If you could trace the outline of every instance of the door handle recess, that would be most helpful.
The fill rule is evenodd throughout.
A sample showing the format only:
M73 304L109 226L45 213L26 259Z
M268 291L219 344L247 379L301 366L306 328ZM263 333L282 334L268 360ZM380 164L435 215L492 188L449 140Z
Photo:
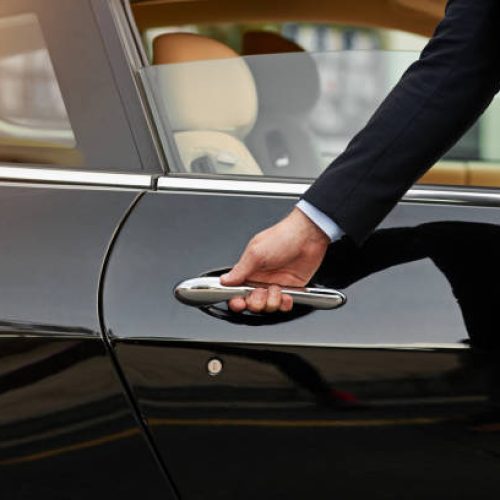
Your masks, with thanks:
M187 305L199 307L212 305L229 300L234 297L239 296L244 296L259 287L247 285L232 287L221 285L219 277L199 277L184 281L178 284L175 289L175 295L178 300ZM291 296L295 304L305 305L315 309L326 310L335 309L345 304L347 299L345 295L337 290L324 288L288 288L284 287L281 292Z

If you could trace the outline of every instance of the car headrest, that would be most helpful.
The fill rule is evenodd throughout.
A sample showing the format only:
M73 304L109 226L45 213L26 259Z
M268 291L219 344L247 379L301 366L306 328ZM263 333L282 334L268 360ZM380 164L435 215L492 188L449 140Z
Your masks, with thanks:
M257 96L253 77L245 61L229 47L217 41L204 36L187 33L173 33L159 36L153 42L153 63L161 66L157 72L161 77L162 90L170 124L174 131L205 130L220 131L243 137L249 132L255 123L257 112Z
M249 31L244 34L242 42L243 53L252 72L258 89L260 109L283 113L299 113L308 112L316 103L320 94L320 78L315 60L297 44L276 33L261 31Z
M243 34L242 43L242 56L279 53L298 52L304 52L303 48L295 42L288 39L274 32L266 31L248 31Z

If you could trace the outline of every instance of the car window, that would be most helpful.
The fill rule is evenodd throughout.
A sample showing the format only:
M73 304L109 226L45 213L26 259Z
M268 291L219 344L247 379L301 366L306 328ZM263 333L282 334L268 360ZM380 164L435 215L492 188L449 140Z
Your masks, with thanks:
M54 70L37 16L31 13L0 18L0 162L18 162L80 165L81 159Z
M313 27L308 30L300 26L293 28L288 25L278 34L286 39L285 34L298 44L300 51L242 56L243 44L225 43L232 37L207 37L200 28L186 27L180 32L169 28L150 33L152 65L143 69L142 74L149 91L171 170L191 174L226 175L255 175L273 177L313 179L337 157L366 122L409 65L418 58L427 38L387 30ZM500 99L495 99L482 118L444 158L419 181L424 184L500 187L500 147L496 137L497 123L500 119ZM220 58L204 60L204 47L195 47L186 61L167 48L167 60L155 56L155 40L168 39L176 51L175 37L197 36L206 40L212 40L227 48ZM322 46L334 50L310 50Z

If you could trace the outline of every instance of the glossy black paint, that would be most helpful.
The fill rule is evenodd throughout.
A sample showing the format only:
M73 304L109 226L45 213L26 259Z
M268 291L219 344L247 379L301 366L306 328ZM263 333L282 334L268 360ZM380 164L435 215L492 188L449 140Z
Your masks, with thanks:
M325 284L345 289L349 304L333 312L316 312L286 323L252 327L221 321L177 302L172 293L177 282L232 264L250 236L280 218L292 206L293 200L284 198L190 193L147 194L138 204L117 239L104 285L104 324L114 341L116 352L181 495L186 498L408 498L496 498L500 491L500 422L496 339L498 300L494 289L500 269L495 257L500 244L500 229L494 225L500 211L494 208L400 204L388 219L385 226L359 250L344 241L333 246L318 277ZM207 362L215 356L223 362L223 372L214 378L207 373Z
M2 498L17 500L111 498L166 498L166 483L137 425L100 339L27 337L24 326L11 324L9 334L4 327L0 340L0 471Z
M403 350L204 344L158 340L117 343L117 353L128 373L144 412L182 497L192 499L357 498L393 499L496 498L500 487L500 436L497 424L491 422L492 414L481 359L477 359L467 350ZM214 357L223 361L224 368L220 375L209 376L206 363Z
M351 301L340 311L314 313L286 322L253 327L225 322L178 303L171 294L177 281L232 264L251 235L285 215L295 201L290 198L191 193L150 193L139 203L121 232L104 277L104 296L98 297L99 278L113 234L137 194L133 192L4 185L0 188L0 485L2 499L173 498L135 418L136 400L183 499L425 498L497 498L500 491L497 336L498 228L478 224L497 222L500 210L401 204L385 223L397 232L379 232L361 251L342 243L334 247L319 277L327 284L345 288ZM160 164L112 12L109 2L17 0L2 3L0 14L34 12L38 14L86 168L159 171ZM121 364L116 371L100 330L99 305L102 309L105 329ZM215 377L206 370L213 357L223 362L223 371ZM467 223L446 234L450 219ZM419 225L430 220L440 224L428 230ZM136 399L130 405L127 379ZM118 379L122 368L127 380Z
M108 355L101 334L98 310L98 286L103 263L115 229L139 193L130 191L3 185L0 189L0 323L0 475L2 499L75 499L118 495L122 498L135 499L139 494L148 498L167 497L167 484L144 437Z
M37 187L2 185L0 189L0 287L0 321L27 322L44 330L46 325L62 326L64 333L72 334L75 328L78 335L83 328L86 335L100 336L100 329L97 311L97 292L100 272L107 249L115 228L136 196L136 192Z
M175 300L172 290L179 281L200 275L210 270L231 266L252 235L280 219L292 207L295 200L288 198L186 193L149 193L141 199L118 238L110 263L104 291L104 320L112 335L121 338L162 338L229 342L327 344L331 345L443 343L457 345L468 337L461 312L446 278L430 259L424 258L381 270L353 283L341 283L348 297L347 305L333 312L319 311L291 322L266 327L249 329L222 322ZM401 204L388 218L384 227L414 227L427 222L439 221L496 222L500 214L500 210L495 208Z

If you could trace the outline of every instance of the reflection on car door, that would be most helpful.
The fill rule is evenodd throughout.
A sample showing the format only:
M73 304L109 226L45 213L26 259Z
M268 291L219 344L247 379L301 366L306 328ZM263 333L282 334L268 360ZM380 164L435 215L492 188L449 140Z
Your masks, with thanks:
M63 498L79 499L99 495L118 495L122 498L155 498L168 492L168 488L136 422L101 335L97 304L99 276L113 232L139 193L133 191L25 184L19 185L4 183L0 187L0 229L1 233L0 286L0 474L2 480L2 498L14 499ZM17 169L16 174L20 179L22 174L42 177L44 172L40 170ZM68 178L72 173L55 171L55 175ZM0 166L1 174L5 175L6 168Z
M166 178L163 192L147 194L137 205L117 239L105 277L103 307L105 327L146 420L181 496L188 499L321 498L491 498L500 491L497 428L495 408L495 353L498 303L493 287L500 268L494 256L500 243L497 209L448 204L401 203L361 249L344 240L331 246L317 282L345 290L349 302L340 309L282 318L274 323L263 319L252 322L227 314L211 315L209 311L187 306L176 300L173 291L178 282L233 265L250 236L287 214L295 201L284 184L282 196L265 192L265 184L232 182L232 192L224 192L216 181L171 182Z

